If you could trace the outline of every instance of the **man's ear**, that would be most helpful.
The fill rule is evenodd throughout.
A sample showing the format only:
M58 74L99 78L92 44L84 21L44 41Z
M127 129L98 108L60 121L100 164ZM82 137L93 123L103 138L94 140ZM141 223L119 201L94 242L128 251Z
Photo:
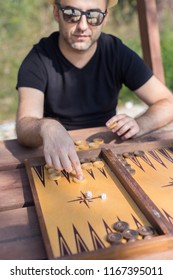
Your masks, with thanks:
M59 11L57 5L54 5L53 8L53 14L55 21L59 22Z

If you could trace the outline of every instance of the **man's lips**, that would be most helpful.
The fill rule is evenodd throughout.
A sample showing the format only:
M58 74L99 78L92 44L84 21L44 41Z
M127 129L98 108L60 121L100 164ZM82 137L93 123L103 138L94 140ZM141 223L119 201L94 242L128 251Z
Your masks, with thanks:
M74 36L74 37L81 40L85 40L89 38L91 36L87 35L76 34L72 36Z

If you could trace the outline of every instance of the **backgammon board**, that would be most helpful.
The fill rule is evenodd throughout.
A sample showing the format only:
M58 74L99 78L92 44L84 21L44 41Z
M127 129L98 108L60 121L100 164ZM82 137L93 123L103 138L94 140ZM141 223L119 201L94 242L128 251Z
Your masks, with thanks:
M173 226L173 147L163 147L153 150L146 151L140 156L136 156L132 153L127 153L127 157L126 160L136 172L133 176L134 180L140 185L145 192L152 200L158 207L161 212L170 223Z
M173 231L173 205L172 201L173 195L173 176L172 171L173 153L173 149L171 147L149 151L146 151L140 155L136 155L132 152L121 156L114 150L103 148L96 151L87 151L84 153L78 153L81 160L84 156L90 159L96 154L104 164L102 168L93 167L84 171L86 182L79 184L74 183L72 175L64 171L61 172L61 180L50 181L45 163L43 158L28 160L25 163L33 195L44 242L47 253L49 259L81 259L99 254L100 251L104 256L104 251L111 250L122 250L132 242L133 246L152 241L146 239L156 239L163 236L172 235ZM127 224L130 231L130 236L125 235L122 231L115 229L115 224L120 223L118 222ZM153 234L140 234L141 228L153 230ZM131 174L122 160L122 157L135 173ZM111 243L108 237L115 234L115 239ZM88 192L92 193L92 197L86 197ZM116 239L121 236L120 240Z

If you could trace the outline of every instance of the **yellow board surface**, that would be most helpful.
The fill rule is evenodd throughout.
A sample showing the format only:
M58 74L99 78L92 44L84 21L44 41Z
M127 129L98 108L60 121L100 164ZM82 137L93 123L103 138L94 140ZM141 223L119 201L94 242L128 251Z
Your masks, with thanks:
M44 166L31 167L32 176L37 194L39 203L41 209L42 215L51 249L53 258L57 258L69 255L79 254L83 252L87 252L111 246L106 239L107 234L113 230L113 224L119 220L128 222L131 229L135 229L143 225L149 225L147 219L132 200L114 174L105 162L104 168L93 168L89 170L84 170L84 175L86 179L86 182L81 184L75 184L69 174L63 171L63 178L57 181L49 181L47 171ZM86 195L87 190L92 192L92 199L88 199ZM107 198L102 200L100 196L102 193L106 193Z
M136 172L133 176L134 180L135 179L145 192L158 207L160 210L168 220L169 222L173 224L173 148L164 148L150 151L146 152L143 156L139 157L140 156L134 156L127 159L128 162Z

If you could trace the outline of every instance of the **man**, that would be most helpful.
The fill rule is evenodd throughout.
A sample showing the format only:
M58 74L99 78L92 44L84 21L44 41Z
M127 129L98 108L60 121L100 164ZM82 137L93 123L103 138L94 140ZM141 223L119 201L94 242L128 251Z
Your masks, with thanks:
M167 124L173 119L173 97L171 92L153 75L151 71L135 53L128 48L116 37L102 33L102 28L107 20L109 8L117 4L118 0L51 0L53 7L53 15L59 26L59 32L52 33L49 38L43 38L31 51L25 59L19 71L17 87L19 94L19 104L16 123L16 129L19 142L26 146L35 147L43 145L45 159L48 165L60 169L64 169L68 172L75 170L78 178L82 179L83 175L78 157L75 150L74 144L67 131L71 129L76 129L100 126L118 124L111 130L124 140L142 135ZM137 96L149 106L148 110L141 116L134 119L126 115L116 115L116 109L118 94L123 83L135 92Z

